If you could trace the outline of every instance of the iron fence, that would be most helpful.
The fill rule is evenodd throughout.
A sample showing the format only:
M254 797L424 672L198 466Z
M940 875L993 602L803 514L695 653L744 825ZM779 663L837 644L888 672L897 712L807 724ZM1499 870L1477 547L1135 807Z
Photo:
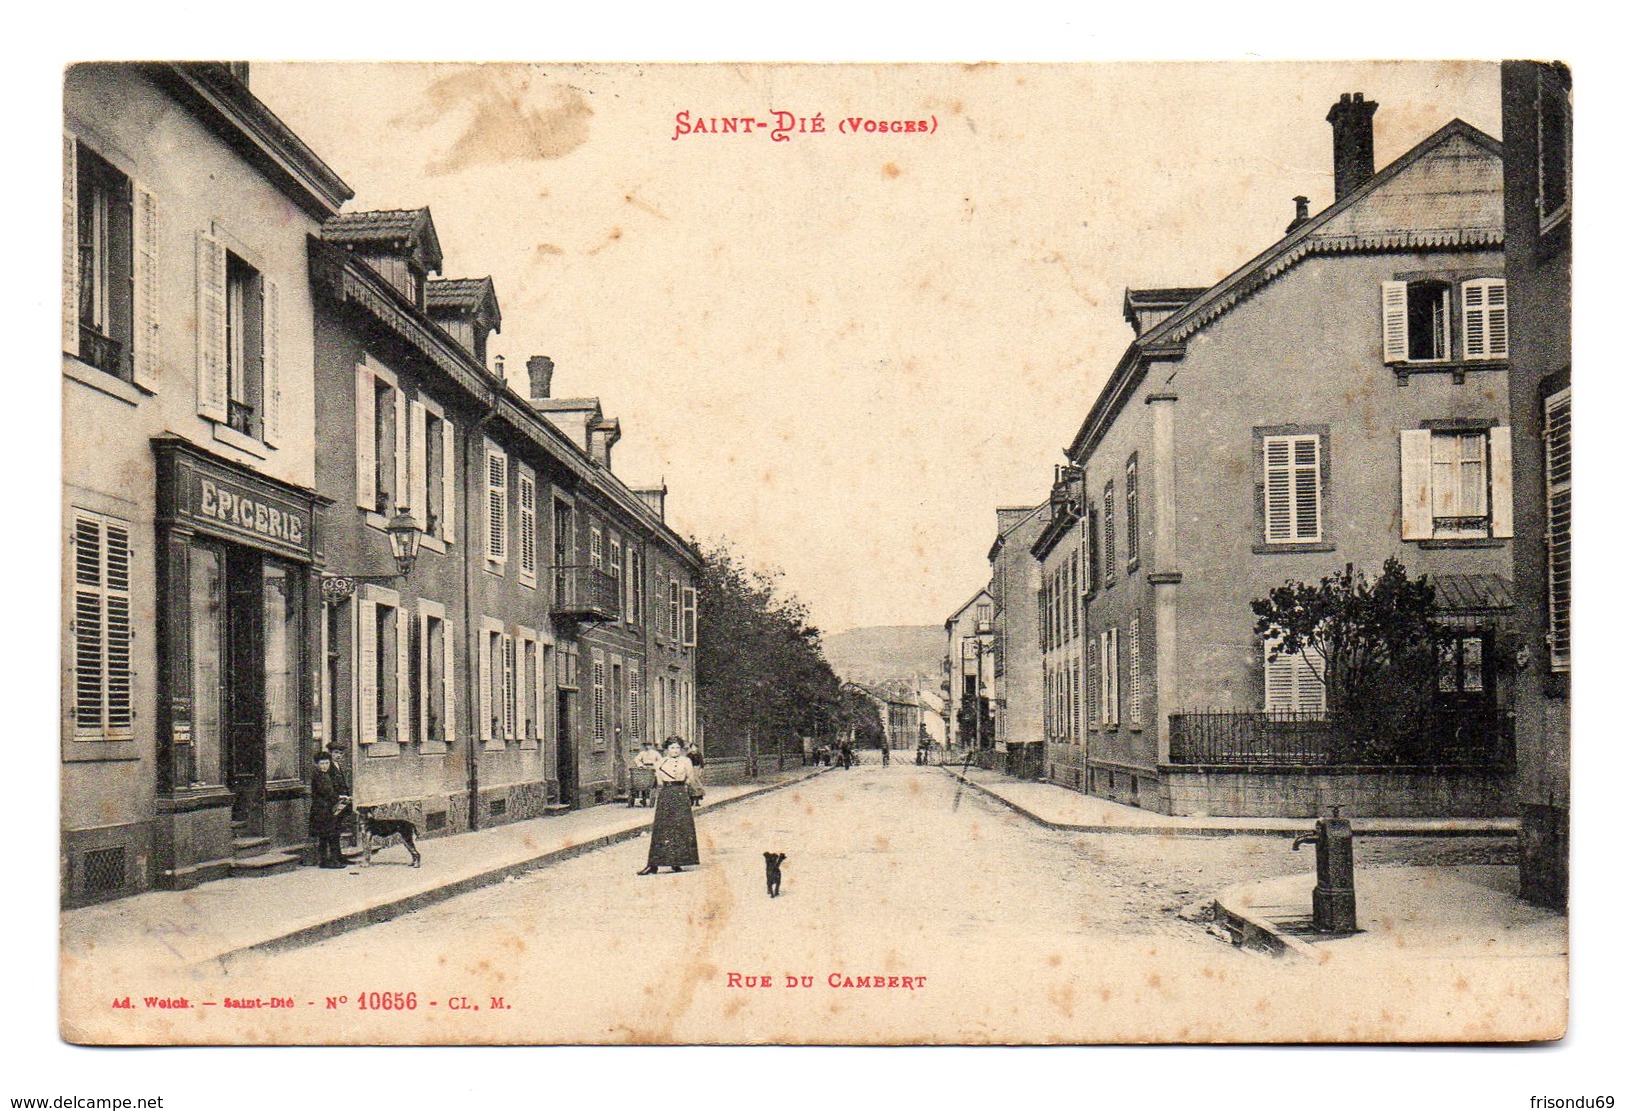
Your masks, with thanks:
M1170 761L1177 765L1208 765L1409 766L1487 768L1510 766L1512 756L1512 716L1492 708L1437 706L1417 711L1391 714L1378 720L1339 714L1221 710L1170 714Z

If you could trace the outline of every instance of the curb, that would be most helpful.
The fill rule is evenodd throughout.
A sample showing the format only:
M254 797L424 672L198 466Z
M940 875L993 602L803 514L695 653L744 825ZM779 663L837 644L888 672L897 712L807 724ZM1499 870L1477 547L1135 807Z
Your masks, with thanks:
M197 961L196 965L229 965L232 959L243 955L281 952L320 942L360 928L382 923L473 891L503 882L510 877L565 861L583 854L646 835L650 829L646 823L567 846L451 881L438 887L412 893L317 923L301 927ZM709 811L804 783L828 771L823 769L808 775L764 786L706 805L701 811Z
M1232 946L1246 950L1260 952L1276 957L1290 957L1318 961L1319 957L1308 943L1279 931L1269 922L1230 908L1226 903L1226 899L1233 899L1244 887L1232 887L1223 892L1212 901L1213 921L1229 934Z
M1295 824L1276 827L1242 827L1211 825L1132 825L1063 823L1047 819L966 776L952 767L939 765L946 773L990 799L1038 824L1057 831L1097 834L1115 834L1187 837L1261 836L1268 837L1293 837L1312 830L1313 818L1281 819ZM1436 828L1410 825L1384 825L1385 822L1412 822L1416 819L1352 819L1353 831L1356 836L1406 837L1515 836L1519 833L1519 820L1514 818L1452 819L1449 825Z

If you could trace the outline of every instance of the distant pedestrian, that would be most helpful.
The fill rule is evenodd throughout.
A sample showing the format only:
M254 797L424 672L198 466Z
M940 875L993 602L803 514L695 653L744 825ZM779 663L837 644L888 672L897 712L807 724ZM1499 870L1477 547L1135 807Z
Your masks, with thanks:
M340 837L349 803L348 786L341 772L336 771L331 753L321 749L315 756L310 791L309 833L318 841L318 867L332 869L343 868L345 864L340 845Z
M630 771L630 779L629 806L640 806L647 807L652 805L656 779L654 770L661 758L652 738L642 741L641 749L633 759Z
M691 808L690 781L694 772L692 761L685 753L682 740L675 736L668 738L664 756L655 767L657 795L647 864L638 875L655 875L661 866L670 866L675 873L699 862L696 831Z
M693 806L700 806L705 794L704 775L703 771L705 762L702 752L697 744L692 743L687 746L686 753L692 766L688 783L690 801Z
M882 766L889 767L890 763L890 751L889 744L883 743L881 748Z

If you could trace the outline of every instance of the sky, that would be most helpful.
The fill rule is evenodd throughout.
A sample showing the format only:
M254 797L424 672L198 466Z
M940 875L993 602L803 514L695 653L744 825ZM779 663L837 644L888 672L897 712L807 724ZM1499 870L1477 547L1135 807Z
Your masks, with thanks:
M357 191L350 209L430 206L450 277L493 275L504 322L491 346L523 393L525 358L546 353L557 362L554 396L596 396L623 427L614 469L632 485L666 481L670 522L704 542L725 538L750 565L777 569L826 632L877 624L939 624L985 581L997 506L1032 505L1046 496L1053 468L1131 335L1120 313L1125 287L1211 284L1280 236L1301 193L1316 212L1331 201L1330 104L1344 91L1379 101L1374 133L1379 167L1456 116L1499 136L1498 67L1488 63L821 66L258 64L251 87ZM797 131L779 143L768 132L679 134L678 121L734 116L776 123L775 111L795 114ZM841 120L927 121L933 131L842 133Z

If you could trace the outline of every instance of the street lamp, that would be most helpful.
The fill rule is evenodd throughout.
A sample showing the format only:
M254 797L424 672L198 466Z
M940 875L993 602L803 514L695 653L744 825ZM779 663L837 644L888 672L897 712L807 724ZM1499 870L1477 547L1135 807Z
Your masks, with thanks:
M419 552L423 531L408 508L401 507L386 524L385 530L396 566L396 574L322 574L321 589L324 602L336 603L351 597L359 583L389 583L408 576Z

